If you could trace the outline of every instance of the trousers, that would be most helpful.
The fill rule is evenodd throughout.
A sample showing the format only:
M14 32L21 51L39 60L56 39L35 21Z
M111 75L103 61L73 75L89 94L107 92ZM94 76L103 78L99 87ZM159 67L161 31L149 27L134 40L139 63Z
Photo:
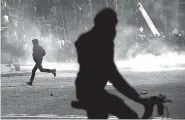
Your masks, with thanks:
M31 83L34 79L36 70L38 69L42 72L52 73L51 72L53 71L50 69L46 69L42 67L42 60L44 59L40 58L38 59L34 59L35 63L36 63L33 69L32 70L32 74L30 79Z

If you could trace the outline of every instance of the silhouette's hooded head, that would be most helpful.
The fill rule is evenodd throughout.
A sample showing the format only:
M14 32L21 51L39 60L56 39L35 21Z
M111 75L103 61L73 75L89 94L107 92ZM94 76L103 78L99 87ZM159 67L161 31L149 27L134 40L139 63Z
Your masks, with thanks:
M38 39L33 39L32 41L33 45L35 45L39 44L39 43Z
M93 30L97 32L95 33L97 33L99 37L104 38L103 40L108 40L108 39L112 41L112 39L113 41L116 35L116 26L118 21L117 20L117 15L115 11L109 8L106 8L102 10L95 16L94 21L94 23L95 25Z
M113 9L109 8L106 8L102 10L95 16L94 20L95 26L96 27L100 28L98 29L102 29L106 30L114 28L114 30L118 21L117 20L117 15L115 11Z

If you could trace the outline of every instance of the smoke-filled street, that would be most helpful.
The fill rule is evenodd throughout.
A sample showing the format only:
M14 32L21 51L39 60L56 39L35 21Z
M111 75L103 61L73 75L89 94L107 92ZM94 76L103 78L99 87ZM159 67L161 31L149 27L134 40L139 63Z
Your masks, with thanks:
M76 72L67 73L63 72L59 73L57 78L53 78L53 76L44 74L37 75L33 86L28 86L25 84L29 79L30 76L22 76L2 77L1 82L1 97L2 101L1 102L2 118L25 118L23 119L31 118L33 119L38 118L42 119L43 118L85 118L85 112L81 110L74 109L70 106L70 102L75 99L74 83ZM184 112L185 110L185 87L184 89L185 83L184 79L185 75L185 71L179 71L157 72L146 73L144 72L128 72L124 71L126 72L122 72L123 75L131 85L132 85L140 92L144 91L148 94L143 96L157 95L160 93L166 94L168 99L172 99L173 103L168 103L165 105L169 108L170 118L185 118ZM129 105L133 109L137 111L141 117L143 110L142 106L138 104L128 100L127 98L123 97L123 98ZM111 84L108 84L107 87L108 91L117 95L117 91L113 88ZM155 115L156 110L153 114ZM115 118L114 116L110 118Z
M121 77L122 75L144 98L153 95L165 94L167 98L172 100L172 103L165 103L166 107L164 114L164 118L185 118L185 56L185 0L1 0L1 37L1 115L2 119L8 118L17 119L34 119L38 118L42 119L81 118L87 118L85 111L75 109L71 107L71 101L76 100L76 96L80 95L79 101L87 100L92 101L91 97L105 100L107 96L102 96L102 92L108 80L112 80L116 85L118 90L125 92L133 91L130 97L141 102L142 104L146 103L145 99L140 98L136 92L128 85L124 81ZM144 108L139 104L132 101L118 93L113 87L111 83L107 83L106 89L110 92L119 96L141 117L144 112ZM109 110L99 110L103 113L96 112L105 104L107 108L107 103L94 106L90 105L89 110L89 115L96 118L100 113L102 116ZM111 110L116 107L113 104L110 111L123 117L119 110ZM137 115L129 110L128 117L137 117ZM153 117L158 116L155 107ZM115 118L113 115L108 118ZM126 110L124 106L119 106ZM108 104L112 103L111 99ZM78 77L76 75L79 70ZM121 71L121 75L117 71ZM90 95L85 92L92 93ZM98 96L94 96L97 92ZM76 77L78 78L75 82ZM126 86L120 87L122 85Z

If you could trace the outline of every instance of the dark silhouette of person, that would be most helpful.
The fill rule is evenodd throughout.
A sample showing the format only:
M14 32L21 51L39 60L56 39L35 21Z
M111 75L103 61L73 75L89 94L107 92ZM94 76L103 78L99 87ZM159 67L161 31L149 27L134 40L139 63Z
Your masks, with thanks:
M117 16L114 10L106 8L101 11L95 16L94 21L95 25L91 30L86 33L82 34L75 43L75 46L77 51L79 67L79 71L76 78L75 82L76 92L76 96L78 100L77 103L80 103L85 109L87 113L88 118L93 119L107 119L109 114L114 115L121 119L130 118L134 119L139 117L136 112L135 112L124 103L124 101L115 95L109 93L105 89L107 82L110 81L116 89L124 95L131 99L144 105L145 99L140 97L140 96L135 89L131 87L121 75L118 71L114 62L114 39L116 34ZM73 100L72 105L73 106Z
M46 53L44 49L42 49L44 48L40 46L39 43L38 39L34 39L32 40L33 46L33 54L32 54L34 62L36 63L33 69L32 70L32 74L29 82L27 82L28 85L32 85L35 75L36 70L38 69L42 72L46 72L51 73L55 76L54 77L56 76L56 69L51 69L53 70L49 69L45 69L42 67L42 63L43 57L44 57Z

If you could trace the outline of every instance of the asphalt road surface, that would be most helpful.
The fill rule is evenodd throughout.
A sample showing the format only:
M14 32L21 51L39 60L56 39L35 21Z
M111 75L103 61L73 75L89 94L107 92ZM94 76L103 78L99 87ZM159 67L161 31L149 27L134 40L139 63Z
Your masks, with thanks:
M33 84L33 86L27 86L26 83L29 80L30 76L23 76L1 77L1 119L9 118L16 119L21 118L25 119L29 118L33 119L38 118L60 118L58 119L65 118L86 118L86 114L85 111L71 108L70 103L73 100L75 100L75 96L74 81L77 73L58 73L56 79L50 74L45 74L37 75ZM170 112L170 118L185 118L185 71L168 71L166 72L153 72L149 73L143 72L122 72L123 75L131 85L133 85L140 93L146 90L147 94L144 96L157 95L160 93L166 94L168 98L174 101L166 104ZM112 85L108 84L106 89L110 92L118 95L123 98L128 105L137 112L140 117L143 113L144 109L140 104L136 103L121 95L114 89ZM109 118L115 118L113 115Z

